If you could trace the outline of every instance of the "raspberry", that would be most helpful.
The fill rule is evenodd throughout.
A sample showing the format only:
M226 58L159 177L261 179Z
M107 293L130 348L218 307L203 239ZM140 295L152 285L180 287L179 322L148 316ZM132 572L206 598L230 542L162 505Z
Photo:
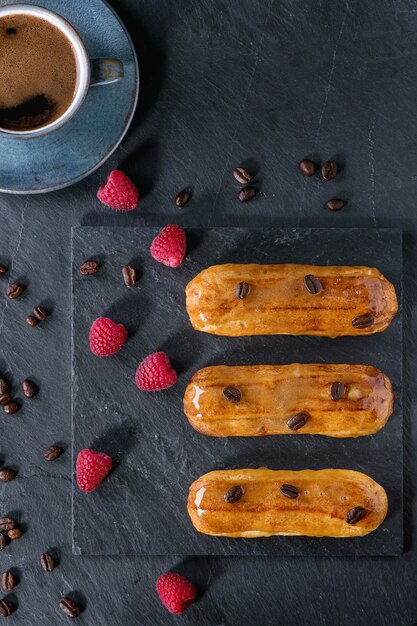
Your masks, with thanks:
M130 179L120 170L114 170L108 175L107 183L101 186L98 191L97 196L100 201L111 208L118 210L127 211L133 210L137 207L139 198L139 193L136 187Z
M97 488L108 474L112 467L112 458L106 454L87 449L84 449L79 452L76 463L76 476L78 487L85 492L91 492Z
M167 225L153 241L151 247L151 255L156 261L160 262L169 267L178 267L184 259L186 248L186 236L183 229L176 225Z
M136 372L135 380L138 387L144 391L157 391L165 389L174 385L177 379L177 373L172 367L168 357L164 352L156 352L146 357L140 364Z
M192 583L182 576L178 574L169 572L160 576L156 583L156 589L160 599L163 604L171 613L176 614L182 613L184 611L195 601L196 595L196 589Z
M89 338L90 346L91 351L94 355L104 357L113 355L121 349L127 338L127 332L123 324L117 324L109 318L102 317L95 320L91 326Z

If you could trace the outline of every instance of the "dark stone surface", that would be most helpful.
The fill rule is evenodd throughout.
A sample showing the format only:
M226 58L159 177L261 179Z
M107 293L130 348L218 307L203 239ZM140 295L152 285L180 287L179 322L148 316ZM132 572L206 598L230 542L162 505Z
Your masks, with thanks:
M1 568L14 568L21 580L12 595L19 607L7 623L28 626L66 624L69 620L57 609L60 596L78 591L86 610L76 623L91 626L159 626L172 623L208 626L334 626L411 626L417 622L416 478L417 474L417 398L415 376L417 328L415 314L417 251L416 207L417 177L414 164L417 160L416 115L417 87L416 50L417 14L414 0L372 2L327 0L297 3L292 0L226 2L221 0L146 1L116 0L112 3L128 24L140 56L142 85L139 109L130 133L105 167L72 188L41 197L0 197L0 261L12 266L11 277L27 281L28 291L21 301L7 301L0 282L0 367L13 374L16 383L28 375L41 385L40 395L15 416L2 419L0 454L5 463L19 469L19 478L0 487L1 512L17 514L28 532L0 554ZM404 556L393 558L279 557L109 558L71 555L71 495L70 228L79 225L140 225L144 215L148 224L161 225L173 220L188 226L225 225L398 227L404 229ZM135 179L143 192L139 210L131 214L119 215L99 205L94 194L109 170L118 165ZM198 603L177 619L160 606L153 590L156 577L169 568L190 576L202 592ZM303 178L296 167L299 160L311 153L318 161L334 157L344 168L333 182ZM261 191L251 204L241 205L234 198L238 188L230 171L241 162L255 170ZM42 328L27 329L23 318L38 303L48 304L54 312ZM50 575L40 570L39 555L52 548L59 550L60 564ZM183 210L176 210L172 197L187 184L193 186L193 199ZM54 442L62 443L67 452L53 464L43 462L43 451ZM330 197L346 197L347 207L337 214L322 208ZM113 536L103 532L103 541L113 541Z
M193 330L185 308L185 287L203 268L220 263L300 263L377 266L396 287L399 300L401 296L402 243L400 231L364 229L249 229L235 228L187 229L188 253L180 268L173 270L153 261L148 249L159 228L80 228L73 230L72 254L73 300L73 411L74 457L84 446L105 452L114 458L117 468L96 493L86 495L73 485L74 547L75 554L176 555L399 555L402 551L402 414L401 410L402 346L401 313L397 316L387 331L363 338L345 337L334 340L316 337L218 337ZM389 376L399 396L393 416L379 434L353 439L336 439L314 436L223 438L204 437L193 429L183 413L183 393L192 375L203 366L219 364L240 365L295 362L360 363L377 366ZM389 514L377 532L354 540L321 538L279 537L246 540L211 537L195 532L186 510L189 484L200 476L214 469L260 467L297 469L334 467L361 470L385 487L389 501ZM165 350L179 374L177 385L160 393L143 393L137 389L133 379L138 364L148 353ZM104 314L127 327L130 339L114 358L97 358L89 351L88 336L91 321ZM131 261L141 273L136 287L128 290L122 281L121 267ZM100 260L100 272L92 277L80 276L79 266L87 258ZM103 541L103 535L112 536L112 542Z

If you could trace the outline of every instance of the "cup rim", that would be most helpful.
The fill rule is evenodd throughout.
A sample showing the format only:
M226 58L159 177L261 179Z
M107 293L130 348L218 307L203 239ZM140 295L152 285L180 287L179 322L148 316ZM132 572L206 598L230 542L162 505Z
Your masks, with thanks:
M16 14L31 15L45 19L63 33L69 41L76 60L76 71L77 75L76 80L75 95L70 105L63 113L60 117L45 125L38 128L26 130L12 130L0 127L0 134L4 134L17 137L27 137L36 136L47 133L60 127L72 118L80 107L86 96L90 80L90 74L91 70L89 58L83 42L80 36L73 26L63 17L54 11L38 5L21 3L15 3L0 7L0 18L12 14Z

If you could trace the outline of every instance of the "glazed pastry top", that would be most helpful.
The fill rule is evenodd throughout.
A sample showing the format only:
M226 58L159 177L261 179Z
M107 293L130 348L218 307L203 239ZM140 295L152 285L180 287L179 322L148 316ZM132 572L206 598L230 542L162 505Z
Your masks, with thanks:
M350 537L367 534L379 526L386 516L388 503L384 489L365 474L356 471L336 469L291 471L291 470L242 469L214 471L204 475L191 485L188 500L188 512L196 529L205 534L235 537L255 537L288 534L313 536Z
M273 334L312 335L336 337L346 335L367 335L385 330L397 312L398 305L394 287L376 268L363 267L293 265L225 264L206 268L188 284L186 290L186 304L191 323L196 330L221 335L235 336Z
M384 426L393 410L394 395L390 381L384 374L374 367L361 365L305 364L286 365L222 366L207 367L196 372L186 390L184 398L184 410L192 426L201 433L212 436L254 436L276 434L319 434L337 437L355 437L374 433ZM294 424L294 417L304 415L305 423Z

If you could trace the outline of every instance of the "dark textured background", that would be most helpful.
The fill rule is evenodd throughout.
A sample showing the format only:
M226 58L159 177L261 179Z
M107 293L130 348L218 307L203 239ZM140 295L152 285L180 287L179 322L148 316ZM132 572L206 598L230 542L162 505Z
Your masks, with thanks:
M16 567L21 580L14 594L19 609L8 623L27 626L68 624L56 608L60 594L77 591L87 607L77 623L95 626L157 626L174 623L207 626L341 625L372 626L410 625L417 623L417 567L415 490L416 486L417 400L414 362L417 357L415 307L417 253L416 248L417 147L416 118L417 86L417 3L413 1L305 1L281 0L232 2L216 0L117 0L112 3L128 24L139 51L142 74L141 104L129 135L107 165L84 182L66 190L43 197L1 197L0 260L12 265L12 276L27 279L29 288L21 302L0 301L0 366L13 374L16 382L31 373L42 385L42 395L15 417L2 418L0 457L20 470L17 481L0 487L1 511L15 513L27 529L27 535L0 554L1 568ZM139 225L142 217L155 226L174 220L185 225L338 226L399 226L405 231L404 331L405 555L397 558L110 558L73 556L71 552L71 460L68 452L54 464L46 465L41 456L45 447L58 440L70 449L70 226L75 225ZM179 618L172 618L159 604L152 589L157 576L170 567L190 576L202 591L200 601ZM94 194L110 168L120 166L137 181L143 195L139 211L129 215L117 215L99 205ZM334 156L345 167L336 181L306 180L297 171L296 162L310 152L320 159ZM253 202L241 206L235 199L236 187L229 171L240 162L247 162L257 174L260 193ZM41 300L53 307L53 315L43 328L28 329L21 318ZM38 568L38 553L51 546L60 551L61 564L47 576ZM194 200L179 212L171 198L184 184L193 186ZM344 212L330 215L322 206L330 196L344 196L349 203ZM103 533L103 541L113 542L112 533Z
M403 549L402 484L402 440L403 430L401 404L402 358L402 311L385 332L363 337L342 337L338 338L274 336L254 337L221 337L193 330L185 306L185 287L203 268L220 263L299 263L376 266L395 286L401 302L402 237L397 229L267 229L227 228L187 229L188 253L180 268L173 270L153 261L148 249L159 228L135 228L74 228L72 245L73 309L73 448L75 455L85 446L108 453L116 462L113 474L94 494L85 495L73 484L73 545L75 554L108 555L204 555L380 556L399 555ZM244 365L293 362L312 363L359 363L377 366L390 378L398 396L393 414L384 428L373 436L342 439L315 436L239 437L205 437L191 427L183 412L183 398L186 386L197 369L211 365ZM389 502L389 514L378 530L365 537L351 539L284 537L233 539L210 537L194 531L186 509L189 485L198 477L213 469L259 467L299 469L346 468L365 472L386 489ZM148 354L158 350L166 351L179 374L176 386L159 393L140 393L133 382L138 363ZM98 359L89 351L88 334L93 319L105 314L128 328L129 341L113 359ZM137 284L128 291L121 278L121 266L133 261L140 275ZM87 259L99 259L102 265L97 276L81 277L79 266ZM113 542L103 542L102 535L112 533ZM124 511L125 524L119 524L120 510ZM132 528L127 534L126 523Z

